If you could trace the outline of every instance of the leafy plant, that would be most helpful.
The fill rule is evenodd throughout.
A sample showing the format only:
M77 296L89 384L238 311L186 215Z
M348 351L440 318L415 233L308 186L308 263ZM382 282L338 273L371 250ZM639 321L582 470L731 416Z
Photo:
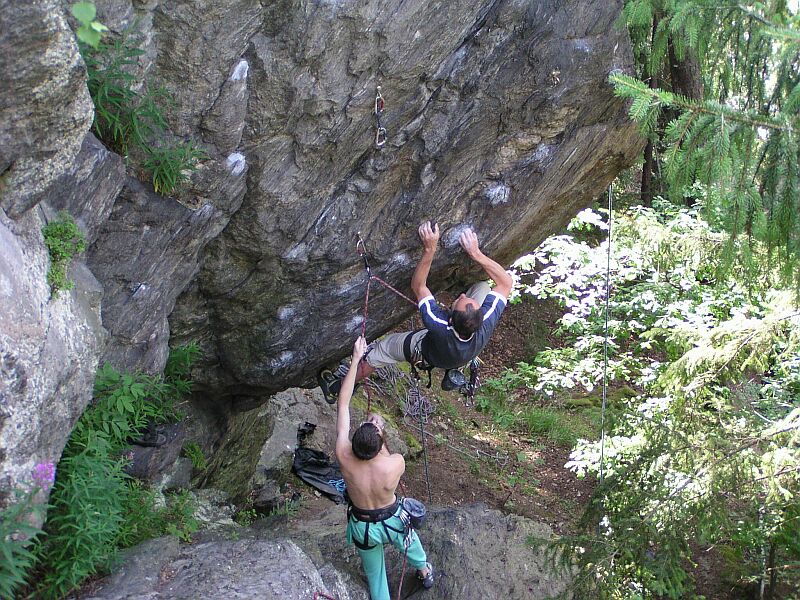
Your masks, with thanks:
M31 548L42 533L41 529L33 525L32 521L43 517L44 507L36 501L41 490L48 491L52 485L55 471L52 463L42 463L35 466L31 484L6 490L4 494L6 505L0 512L0 598L13 598L19 588L26 583L28 576L36 561L36 557Z
M191 541L191 535L199 528L199 523L195 517L196 501L190 492L186 491L167 496L165 506L159 506L157 502L158 493L137 481L133 480L128 483L128 488L123 509L124 521L117 534L116 547L123 548L134 546L146 540L165 535L174 535L187 542Z
M759 290L735 284L714 285L715 264L726 250L725 239L699 217L701 211L656 204L660 212L636 207L614 215L615 235L611 258L611 285L614 292L609 304L609 365L611 378L636 389L639 395L622 394L614 400L614 418L606 421L607 434L602 441L578 440L566 465L580 476L603 474L584 517L585 530L551 544L552 558L575 575L573 593L579 597L626 599L647 597L684 598L692 595L693 585L687 565L694 551L689 543L723 546L743 578L755 579L787 572L795 565L800 524L793 516L800 490L800 445L800 397L797 393L797 374L800 362L800 315L788 290ZM539 354L525 387L554 398L579 387L591 392L602 381L603 345L607 245L588 246L565 235L546 241L534 257L523 259L519 264L538 273L535 283L521 286L520 293L557 299L565 308L559 332L566 346ZM522 412L526 426L568 439L552 409L531 408ZM765 266L767 252L754 244L752 261ZM490 412L503 406L496 398L484 401ZM516 378L504 375L506 389Z
M763 2L722 3L711 0L625 0L624 17L634 44L638 78L615 73L610 77L618 95L630 99L630 117L639 122L650 141L642 180L649 182L656 172L664 194L677 203L694 203L693 187L697 182L711 189L703 212L707 221L729 232L729 251L722 268L737 263L748 270L751 281L796 286L800 280L800 233L797 202L800 181L797 132L800 104L800 71L796 68L800 49L800 16L795 5L784 0L767 0ZM734 242L740 237L764 244L772 261L770 269L762 270L750 260L751 246Z
M142 92L135 91L136 81L134 74L138 59L144 52L138 47L136 39L126 33L106 43L101 44L94 50L82 48L87 70L89 91L95 105L94 129L99 138L120 154L126 155L131 146L142 149L148 149L149 140L162 134L168 127L158 103L164 98L163 92L146 89Z
M126 486L126 477L122 470L124 460L111 458L104 445L99 444L88 450L63 457L59 464L59 473L51 497L51 505L45 530L47 534L37 552L41 565L42 576L37 587L37 598L58 599L77 586L87 577L106 567L116 552L115 541L123 521L123 502Z
M189 141L163 147L151 147L146 150L146 157L143 167L151 173L154 188L157 193L168 194L172 192L188 179L189 175L197 169L197 163L209 157L206 152L196 147L193 142Z
M132 438L139 436L149 422L163 422L175 417L175 405L188 386L187 376L193 354L191 350L179 349L174 351L173 366L167 379L138 373L120 373L107 364L98 370L95 382L95 399L80 418L67 443L58 470L58 478L50 496L51 504L44 536L34 552L40 564L36 597L60 598L81 583L84 578L105 569L116 554L118 548L136 543L151 535L174 534L187 541L198 525L193 516L194 506L191 495L179 494L169 500L166 508L156 509L155 493L132 481L122 470L129 459L124 453Z
M96 15L96 7L94 3L85 1L74 4L71 9L72 14L79 21L79 27L76 34L80 41L94 48L97 48L101 40L103 33L109 31L107 27L95 19Z
M154 90L144 85L141 92L137 90L137 79L134 74L138 64L138 59L145 53L139 48L138 39L126 33L107 43L101 43L92 48L83 46L81 50L87 67L89 91L95 105L94 129L100 139L119 154L126 155L133 149L137 156L143 157L143 168L149 172L156 192L167 195L175 191L197 167L197 162L206 158L207 154L191 141L169 144L161 142L170 132L161 105L172 100L163 90Z
M57 297L61 290L71 290L75 283L68 276L67 271L73 257L83 252L86 247L85 235L79 230L73 218L67 212L62 212L42 229L44 242L50 254L51 262L47 277L48 283L51 287L51 293L53 297Z
M238 511L234 517L234 521L240 525L247 527L251 525L255 522L258 517L258 514L255 508L246 508Z
M204 471L207 466L207 460L201 448L197 442L193 440L183 443L182 452L184 456L190 459L194 470L197 471Z

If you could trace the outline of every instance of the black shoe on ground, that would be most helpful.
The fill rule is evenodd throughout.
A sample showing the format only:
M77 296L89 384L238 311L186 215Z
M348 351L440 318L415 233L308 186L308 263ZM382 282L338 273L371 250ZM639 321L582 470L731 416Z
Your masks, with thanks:
M429 572L424 577L418 572L417 576L422 582L424 589L430 589L434 584L434 571L432 566L430 563L426 563L426 566Z

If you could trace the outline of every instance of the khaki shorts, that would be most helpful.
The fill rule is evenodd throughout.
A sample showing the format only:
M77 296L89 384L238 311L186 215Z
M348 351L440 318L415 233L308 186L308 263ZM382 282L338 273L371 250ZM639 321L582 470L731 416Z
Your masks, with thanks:
M389 334L371 344L366 359L369 365L377 369L401 362L406 360L403 350L406 337L410 335L414 336L411 341L411 349L416 348L427 333L426 329L415 332L405 332ZM491 289L487 282L477 282L467 290L466 295L476 300L481 306Z

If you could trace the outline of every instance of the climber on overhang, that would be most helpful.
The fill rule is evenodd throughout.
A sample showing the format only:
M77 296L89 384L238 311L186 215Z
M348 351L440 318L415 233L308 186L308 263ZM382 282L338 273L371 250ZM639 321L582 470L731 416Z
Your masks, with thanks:
M501 265L481 252L477 236L470 228L461 233L459 242L471 259L477 263L496 284L493 291L485 281L478 282L457 297L448 309L438 305L427 285L427 279L438 245L440 235L438 225L426 221L419 226L418 232L422 242L423 252L411 280L411 287L416 297L425 329L387 335L370 345L358 371L356 381L364 379L376 369L407 360L413 367L425 370L435 367L451 370L461 368L477 356L486 345L505 307L513 285L512 277ZM325 369L319 373L318 382L328 402L333 403L348 369L345 363L334 372Z

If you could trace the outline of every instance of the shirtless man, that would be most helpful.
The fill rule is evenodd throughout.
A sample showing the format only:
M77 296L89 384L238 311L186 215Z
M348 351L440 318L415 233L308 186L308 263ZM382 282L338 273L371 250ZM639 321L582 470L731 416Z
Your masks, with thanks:
M354 434L351 442L349 438L350 424L349 406L359 365L367 347L365 339L360 336L354 345L350 368L341 385L338 402L336 455L346 484L349 504L347 534L347 541L356 545L369 585L371 600L390 600L383 546L390 543L404 553L407 544L407 562L415 569L426 590L434 584L433 571L415 531L408 533L401 518L402 506L395 492L405 468L403 455L390 453L384 441L385 422L380 415L370 413Z

